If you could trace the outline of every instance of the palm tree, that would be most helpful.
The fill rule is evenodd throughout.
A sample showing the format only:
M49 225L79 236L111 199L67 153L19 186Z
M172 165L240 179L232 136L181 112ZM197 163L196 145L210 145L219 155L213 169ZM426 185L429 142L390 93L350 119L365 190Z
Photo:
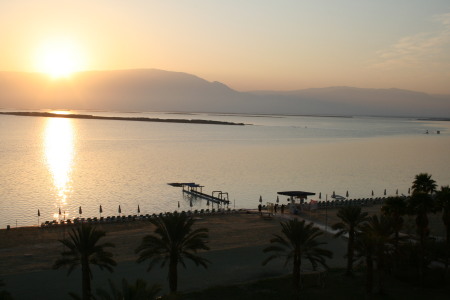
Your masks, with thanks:
M275 252L261 263L265 265L270 261L278 257L286 257L285 264L286 264L293 259L293 286L298 291L301 286L300 274L301 266L301 259L304 258L308 259L315 270L319 264L326 267L325 257L330 258L332 257L332 252L328 250L318 247L324 243L316 241L318 237L324 233L318 228L313 226L312 222L305 225L305 220L303 220L293 219L285 222L281 222L283 236L277 235L272 239L270 241L272 245L263 250L264 253L271 252Z
M447 186L442 186L440 191L436 192L437 208L442 211L442 218L444 225L446 229L446 260L445 267L447 272L449 264L450 248L450 188L447 184Z
M113 259L113 254L104 250L106 248L115 246L111 243L107 243L99 244L99 240L107 234L103 231L97 230L95 227L88 224L84 224L71 230L69 234L69 238L60 240L59 241L68 248L61 253L62 257L56 260L53 267L55 269L65 266L69 266L68 275L78 266L81 265L82 283L82 299L86 300L91 299L91 281L93 277L91 269L91 265L96 265L102 269L104 268L111 272L116 263Z
M413 193L416 192L423 192L431 194L436 191L437 186L435 180L431 179L431 175L427 173L421 173L417 175L416 175L412 185Z
M388 257L392 254L393 239L392 236L394 232L392 223L393 219L390 217L382 215L379 217L375 215L368 218L368 221L362 225L356 239L356 249L360 256L365 256L367 270L366 287L366 291L369 295L372 291L373 283L373 274L374 270L373 266L373 262L376 261L376 269L378 277L378 289L379 293L383 293L383 282L384 274Z
M421 191L415 191L409 199L407 206L408 214L417 216L415 220L418 234L422 245L429 234L429 226L428 213L436 211L436 206L435 202L432 197L428 193Z
M383 206L381 210L383 214L392 218L392 223L393 229L395 233L395 237L394 242L395 250L398 251L399 233L402 228L404 221L402 216L406 214L406 202L404 197L394 196L396 197L388 197L385 201Z
M355 233L359 230L361 225L366 221L368 217L368 212L361 212L361 207L357 206L346 206L339 209L337 215L342 221L332 225L332 229L339 231L335 235L336 238L344 234L348 234L347 253L347 262L346 275L351 276L353 275L354 248L355 238Z
M210 250L207 245L208 233L208 228L200 228L193 230L192 227L195 222L193 218L182 213L174 213L150 220L155 227L154 234L145 236L136 251L139 254L138 263L149 260L148 272L156 263L161 263L162 268L168 261L169 267L168 275L169 281L169 287L171 292L176 292L178 284L178 263L185 267L185 258L194 262L197 266L200 265L206 268L209 261L195 254L200 250Z
M103 289L97 289L97 298L100 300L139 300L144 299L148 300L152 299L156 299L157 294L161 291L161 286L155 284L147 287L147 283L141 279L137 279L136 283L132 284L128 283L126 279L122 279L122 285L120 289L109 279L108 281L110 289L110 293Z
M417 216L415 220L416 224L417 232L419 236L420 245L419 268L419 275L422 280L424 275L426 248L426 242L430 232L429 227L428 213L435 212L436 208L435 203L431 195L424 191L419 191L415 190L409 199L407 206L408 214Z
M357 253L358 257L363 258L366 266L366 294L371 294L373 291L374 266L374 262L376 253L376 240L373 233L369 230L363 231L357 231L356 236L354 247ZM369 299L371 298L367 297Z

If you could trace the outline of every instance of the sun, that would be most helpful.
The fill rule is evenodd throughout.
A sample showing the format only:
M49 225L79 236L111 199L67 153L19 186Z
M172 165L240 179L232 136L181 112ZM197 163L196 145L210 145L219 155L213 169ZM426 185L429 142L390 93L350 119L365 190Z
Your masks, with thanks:
M75 72L81 71L83 67L82 51L81 51L79 46L73 41L66 39L54 39L45 41L38 47L36 58L36 67L38 72L44 73L55 79L60 78L67 78Z

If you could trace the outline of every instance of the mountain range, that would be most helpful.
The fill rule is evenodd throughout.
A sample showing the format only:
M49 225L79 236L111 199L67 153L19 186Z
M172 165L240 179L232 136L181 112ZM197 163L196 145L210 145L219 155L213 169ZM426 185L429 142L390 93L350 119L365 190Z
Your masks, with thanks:
M450 95L437 95L398 89L373 89L349 87L333 87L306 89L290 91L260 91L242 92L234 90L220 82L210 82L191 74L153 69L134 69L130 70L94 71L76 73L66 79L51 79L45 75L37 73L11 72L0 72L0 108L15 109L67 109L133 111L209 112L220 113L321 115L362 115L448 118L450 114Z

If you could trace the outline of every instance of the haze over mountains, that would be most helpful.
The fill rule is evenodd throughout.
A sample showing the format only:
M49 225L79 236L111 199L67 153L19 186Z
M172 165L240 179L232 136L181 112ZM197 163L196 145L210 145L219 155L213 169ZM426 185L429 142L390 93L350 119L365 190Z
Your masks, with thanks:
M450 95L436 95L397 89L367 89L348 87L335 87L308 89L293 91L266 91L238 92L219 82L209 82L191 74L151 69L138 69L136 70L94 71L76 73L69 79L52 80L45 75L34 73L0 72L0 108L17 109L77 109L127 111L159 111L276 114L356 115L429 117L450 117Z

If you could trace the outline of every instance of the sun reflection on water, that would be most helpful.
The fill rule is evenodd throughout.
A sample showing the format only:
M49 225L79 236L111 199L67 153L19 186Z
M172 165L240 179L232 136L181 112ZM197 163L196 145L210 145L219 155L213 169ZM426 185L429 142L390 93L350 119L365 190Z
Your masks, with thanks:
M74 153L74 131L72 121L73 120L61 118L49 118L47 121L44 135L45 143L45 159L49 170L53 178L56 199L55 206L64 211L64 215L58 213L54 214L54 219L64 219L67 215L65 209L69 195L70 195L72 186L71 183L71 176Z

